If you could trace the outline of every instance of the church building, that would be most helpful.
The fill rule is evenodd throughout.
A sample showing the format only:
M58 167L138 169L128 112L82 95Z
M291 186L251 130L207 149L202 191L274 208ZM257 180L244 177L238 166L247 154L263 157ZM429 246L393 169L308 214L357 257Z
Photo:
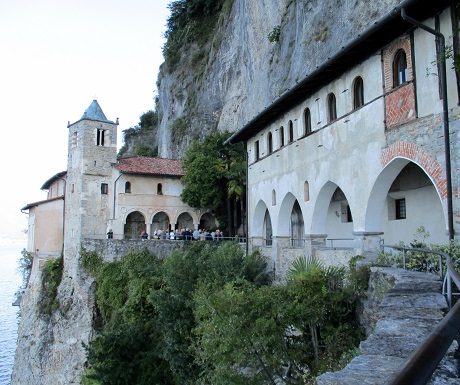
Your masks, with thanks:
M65 249L67 255L77 255L81 239L105 239L109 237L115 240L139 240L142 232L146 232L149 238L168 239L167 235L172 230L189 228L212 229L217 225L214 217L207 210L195 210L181 201L182 185L180 179L183 175L181 160L136 156L117 159L117 123L107 119L97 101L94 99L79 121L68 125L68 170L57 173L44 183L41 189L47 191L47 198L41 201L27 204L22 210L29 213L28 236L28 251L36 256L47 257L58 257Z

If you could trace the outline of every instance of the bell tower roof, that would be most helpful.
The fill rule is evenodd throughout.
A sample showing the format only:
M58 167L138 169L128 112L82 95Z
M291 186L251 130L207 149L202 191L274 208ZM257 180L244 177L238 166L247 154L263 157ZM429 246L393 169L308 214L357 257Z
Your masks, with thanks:
M113 123L114 122L108 120L102 110L97 100L93 100L89 107L87 108L80 119L80 120L87 119L100 121L105 122Z

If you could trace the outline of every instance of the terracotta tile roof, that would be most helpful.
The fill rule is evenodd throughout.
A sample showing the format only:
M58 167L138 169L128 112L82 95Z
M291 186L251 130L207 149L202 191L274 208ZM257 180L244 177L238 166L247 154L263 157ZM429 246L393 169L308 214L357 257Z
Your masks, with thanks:
M21 211L29 210L30 208L34 207L51 202L58 200L64 200L64 196L59 196L39 201L27 204L27 205L22 208L21 207Z
M179 177L184 175L181 165L181 161L176 159L168 159L155 157L136 156L119 159L118 162L113 166L123 173L133 174L156 175L174 176Z

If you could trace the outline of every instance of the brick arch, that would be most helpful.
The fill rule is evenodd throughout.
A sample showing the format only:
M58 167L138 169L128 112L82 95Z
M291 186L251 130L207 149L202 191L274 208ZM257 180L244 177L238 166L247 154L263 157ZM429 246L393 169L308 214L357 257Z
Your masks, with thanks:
M400 49L404 50L406 54L407 65L408 69L408 79L411 80L413 79L413 68L410 37L408 34L392 42L383 52L383 62L384 72L385 90L386 92L390 91L393 87L393 61L396 54Z
M382 168L384 168L394 159L400 157L408 159L412 161L422 168L431 180L439 194L441 200L447 199L447 185L445 173L435 158L427 151L413 143L401 141L398 141L382 151L381 160Z

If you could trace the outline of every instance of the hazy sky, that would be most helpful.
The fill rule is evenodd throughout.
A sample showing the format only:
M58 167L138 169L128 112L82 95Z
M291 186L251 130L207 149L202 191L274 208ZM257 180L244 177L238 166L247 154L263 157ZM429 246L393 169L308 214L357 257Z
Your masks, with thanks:
M108 119L114 121L119 117L118 135L121 139L121 131L137 124L142 113L154 108L157 74L163 59L161 50L170 0L0 0L0 113L1 135L0 161L3 187L0 194L0 238L17 238L27 226L26 215L19 210L28 203L46 199L46 193L40 190L43 183L56 173L66 169L68 121L72 123L78 120L95 97L98 101Z

